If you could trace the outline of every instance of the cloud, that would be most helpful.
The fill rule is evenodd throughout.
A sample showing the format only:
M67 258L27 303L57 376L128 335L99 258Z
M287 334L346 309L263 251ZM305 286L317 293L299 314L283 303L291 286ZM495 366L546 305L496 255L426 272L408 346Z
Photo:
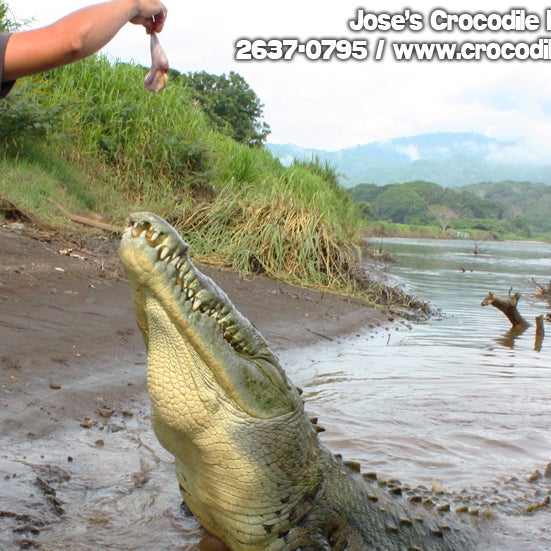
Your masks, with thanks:
M397 146L396 149L399 153L405 154L409 159L411 161L416 161L421 159L421 155L418 149L415 145L411 144L409 145L401 146Z

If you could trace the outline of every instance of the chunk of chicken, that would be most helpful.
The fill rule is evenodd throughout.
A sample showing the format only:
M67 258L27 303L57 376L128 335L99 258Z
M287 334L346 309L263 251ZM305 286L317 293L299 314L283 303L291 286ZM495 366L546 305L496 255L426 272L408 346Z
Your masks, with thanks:
M156 33L151 33L150 38L151 57L152 59L151 68L148 74L146 75L144 83L146 89L152 92L158 92L165 87L167 79L169 67L169 63L166 55L160 44L159 40Z

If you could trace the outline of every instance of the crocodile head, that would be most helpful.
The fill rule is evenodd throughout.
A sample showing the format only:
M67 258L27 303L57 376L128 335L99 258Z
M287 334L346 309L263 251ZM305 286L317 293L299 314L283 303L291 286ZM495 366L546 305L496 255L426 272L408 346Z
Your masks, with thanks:
M119 254L130 281L138 322L148 351L147 384L152 406L152 419L155 432L162 445L175 455L178 480L183 497L205 528L233 546L241 537L261 548L277 536L273 526L286 518L285 508L293 505L290 488L296 486L296 466L308 462L309 447L304 443L316 437L316 430L305 419L303 402L259 333L237 310L212 280L199 272L189 259L187 245L167 222L151 213L132 214L120 245ZM317 482L318 477L312 476L302 483L307 494ZM268 500L259 493L272 493Z
M197 270L188 256L188 246L168 223L152 213L137 213L132 216L120 246L120 257L129 277L139 326L153 362L158 356L150 348L178 348L179 368L195 368L204 375L208 373L212 386L211 390L221 402L230 402L251 417L268 418L291 412L297 405L297 398L290 392L292 388L276 358L271 352L263 338L246 318L241 315L223 292L212 280ZM174 379L173 383L179 385L182 381ZM166 352L159 357L165 360Z

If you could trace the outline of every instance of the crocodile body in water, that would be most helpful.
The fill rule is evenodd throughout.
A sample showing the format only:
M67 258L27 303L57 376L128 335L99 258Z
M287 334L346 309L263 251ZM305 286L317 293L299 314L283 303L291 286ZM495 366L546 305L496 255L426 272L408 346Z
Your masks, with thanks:
M299 390L291 383L264 340L211 279L200 273L188 258L187 245L167 222L150 213L133 214L120 246L120 256L131 283L137 318L148 352L147 383L152 405L152 425L161 444L175 456L177 477L183 499L207 531L217 536L232 550L268 549L273 550L460 550L485 549L486 533L495 531L500 520L485 518L474 505L451 505L449 500L409 489L396 481L382 482L372 473L361 473L358 466L332 454L319 440L317 420L308 418Z

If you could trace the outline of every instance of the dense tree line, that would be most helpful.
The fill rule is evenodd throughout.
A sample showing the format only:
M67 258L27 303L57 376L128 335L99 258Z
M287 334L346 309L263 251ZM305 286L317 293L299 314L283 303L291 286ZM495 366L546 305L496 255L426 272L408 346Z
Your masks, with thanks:
M349 190L353 198L358 204L360 213L365 217L373 220L407 224L438 226L444 231L450 228L458 229L477 229L489 231L498 234L513 233L523 237L530 237L534 235L551 231L551 220L548 215L551 204L551 186L539 184L505 182L493 184L480 184L463 188L448 189L430 182L416 181L404 183L379 186L372 184L361 184Z

